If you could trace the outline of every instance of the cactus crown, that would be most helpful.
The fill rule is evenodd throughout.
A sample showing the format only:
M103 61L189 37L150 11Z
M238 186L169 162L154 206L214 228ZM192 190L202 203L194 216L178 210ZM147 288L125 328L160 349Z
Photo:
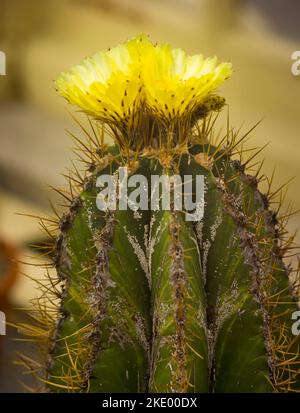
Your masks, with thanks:
M169 45L153 45L143 34L123 44L106 52L100 52L60 76L56 82L59 93L89 115L91 133L82 127L86 139L80 140L75 137L85 169L84 174L76 169L68 177L70 192L59 191L67 202L66 211L62 216L54 210L56 218L42 219L41 223L51 240L41 248L51 254L57 277L49 276L49 283L41 284L42 296L35 301L32 324L19 327L24 334L43 344L42 363L22 357L23 364L37 374L40 383L50 391L119 392L294 392L300 390L300 372L299 337L291 334L292 316L297 307L296 286L288 282L292 270L283 263L284 255L294 247L293 238L286 236L285 225L288 214L273 213L269 208L277 192L261 195L257 185L262 179L259 167L254 177L245 173L260 150L255 150L247 162L243 162L243 142L251 131L240 137L228 126L223 138L216 139L214 132L215 117L210 113L222 109L225 99L215 94L217 87L232 74L230 63L217 64L217 58L204 59L201 55L187 56L181 49L171 49ZM205 188L202 199L194 206L205 205L204 214L200 222L188 222L185 211L178 211L174 205L174 182L170 180L171 200L169 208L151 211L147 208L134 209L99 210L96 206L99 178L108 175L119 176L121 167L127 166L130 176L138 182L141 175L148 179L154 175L189 177L190 193L194 194L198 175L204 176ZM115 142L114 147L104 144L104 131L109 131Z

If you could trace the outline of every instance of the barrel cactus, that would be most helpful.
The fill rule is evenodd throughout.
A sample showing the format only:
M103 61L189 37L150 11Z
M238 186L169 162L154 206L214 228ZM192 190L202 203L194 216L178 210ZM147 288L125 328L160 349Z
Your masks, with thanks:
M216 93L218 86L231 76L231 63L218 63L216 58L205 58L201 55L188 56L180 49L173 49L167 44L152 44L146 36L140 35L113 49L98 53L60 76L56 82L57 91L89 116L90 131L82 127L86 139L76 139L86 168L84 174L76 169L68 177L70 192L61 192L67 201L65 214L41 222L52 241L46 247L52 255L57 277L49 276L49 284L40 285L44 294L35 302L34 323L19 326L23 333L42 343L42 361L23 360L37 375L42 391L63 392L294 392L300 391L300 340L292 331L293 314L297 309L297 290L290 280L291 268L284 263L284 256L291 247L291 238L286 239L285 218L270 210L270 195L263 195L258 188L260 171L254 177L247 174L241 146L245 136L240 137L227 127L224 138L216 139L214 135L215 112L220 112L226 101ZM110 145L103 139L108 133L115 143Z

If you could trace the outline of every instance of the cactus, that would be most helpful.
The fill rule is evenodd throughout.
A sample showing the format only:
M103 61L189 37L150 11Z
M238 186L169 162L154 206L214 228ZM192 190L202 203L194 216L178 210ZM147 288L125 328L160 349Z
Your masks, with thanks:
M31 361L23 355L23 363L36 373L42 391L65 392L294 392L300 391L300 337L292 334L292 313L297 310L297 291L291 280L291 268L285 264L284 257L293 246L292 237L286 239L284 224L287 217L271 211L270 206L276 194L263 195L259 190L260 170L253 176L247 174L248 162L242 161L244 136L240 137L228 128L223 139L216 140L214 134L215 112L219 112L226 101L215 93L216 88L231 75L231 64L225 63L217 64L216 58L204 59L201 55L187 56L181 49L171 49L169 45L153 45L146 36L141 35L114 49L99 53L60 76L56 83L57 89L69 102L78 106L89 116L90 131L82 127L86 139L74 138L80 149L80 156L86 166L84 175L75 168L68 178L70 193L60 192L67 201L66 212L61 216L41 221L52 241L45 248L52 255L57 277L49 276L49 284L41 285L43 296L36 300L32 324L19 326L23 334L42 343L41 361ZM197 176L204 176L204 194L195 207L203 206L204 215L197 221L187 219L191 211L176 207L177 179L189 176L191 194L195 197ZM163 209L163 198L154 209L151 204L153 192L165 184L150 186L151 177L168 176L169 206ZM139 186L139 197L135 186L129 187L125 196L121 173L125 167L129 177ZM101 178L113 177L113 194L101 192ZM109 133L115 142L111 146L104 142L104 133ZM135 199L135 208L124 207L124 199ZM142 194L148 194L146 201L141 199ZM98 208L106 202L106 208Z

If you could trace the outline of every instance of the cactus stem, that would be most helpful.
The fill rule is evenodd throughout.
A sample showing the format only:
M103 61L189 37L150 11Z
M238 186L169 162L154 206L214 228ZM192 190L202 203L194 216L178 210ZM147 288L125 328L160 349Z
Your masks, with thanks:
M150 149L145 136L140 148L133 148L131 143L121 142L120 132L111 127L110 134L118 134L119 144L114 153L104 145L101 132L95 130L91 121L92 133L82 129L89 142L74 139L82 161L89 166L84 176L76 169L65 176L69 187L67 191L57 190L67 203L68 212L61 217L53 207L54 217L41 219L40 224L51 240L38 248L45 254L54 254L53 262L59 277L48 276L48 280L42 287L42 297L36 301L33 316L34 324L18 326L28 338L44 345L46 363L40 364L21 355L21 363L37 376L43 386L55 391L100 391L108 389L123 376L115 388L130 391L226 391L229 377L241 378L242 384L233 384L231 388L239 390L258 386L258 391L297 391L299 372L299 338L291 336L289 331L292 306L299 297L299 284L286 285L290 273L299 274L299 268L292 270L282 264L282 258L292 256L295 250L294 237L285 235L287 220L294 212L290 210L278 217L284 195L284 186L272 190L273 175L268 182L269 188L266 196L259 192L261 161L254 177L247 175L250 163L242 163L243 144L257 124L241 137L228 127L226 135L215 140L213 130L217 116L204 118L202 124L195 125L190 143L200 146L200 155L191 152L185 137L174 145L170 131L159 132L154 128L151 133L155 143ZM218 193L210 205L216 207L210 216L211 222L198 222L194 227L186 225L179 212L154 213L140 222L132 212L116 218L115 213L108 213L103 219L103 226L90 221L99 218L95 205L95 177L106 167L113 169L111 165L127 165L133 174L143 162L146 172L170 167L181 173L181 161L184 157L184 166L194 168L193 173L201 171L213 185L207 185L205 196L209 196L209 189ZM75 258L80 264L80 268L72 267L70 277L70 241L76 241L76 227L83 231L82 242L75 250ZM66 330L64 325L72 322L72 314L63 306L69 299L67 294L69 290L82 318ZM233 355L232 344L241 330L245 335L244 348ZM139 268L136 278L130 279L128 292L125 280L131 268ZM229 265L229 272L222 262L232 246L233 258ZM210 293L208 283L214 282L212 290L216 293L216 301L205 303ZM224 275L225 287L220 295L218 289L218 275ZM215 270L207 267L208 254L214 254L210 260L221 266ZM279 200L276 214L267 210L278 196ZM244 370L240 376L239 355L246 358ZM138 307L133 309L143 288L146 292ZM152 294L152 314L148 305L142 306ZM217 387L217 364L219 360L221 381ZM107 366L115 361L118 365L114 373ZM81 250L90 237L91 242L82 256ZM119 289L109 291L116 278ZM224 247L225 252L219 262L219 247ZM229 225L228 241L222 232ZM84 219L75 225L75 221L82 212ZM255 148L251 163L260 152ZM247 351L257 358L247 360ZM197 240L197 252L193 245L193 235ZM137 286L145 274L145 285ZM240 284L235 282L235 278L241 274ZM240 155L240 161L228 158ZM221 346L225 338L226 352ZM71 287L78 282L78 291ZM56 240L57 226L61 232ZM231 367L233 375L227 374Z

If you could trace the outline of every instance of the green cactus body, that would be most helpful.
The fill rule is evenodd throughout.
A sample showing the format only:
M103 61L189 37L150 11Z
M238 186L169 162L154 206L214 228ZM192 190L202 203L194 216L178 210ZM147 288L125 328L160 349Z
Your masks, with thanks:
M281 258L276 220L267 207L265 198L257 189L253 178L245 175L240 165L225 155L216 161L206 146L199 146L173 159L166 168L160 158L146 155L130 160L108 154L105 167L95 169L85 181L83 190L72 202L69 212L60 220L61 231L56 243L55 265L63 284L59 316L51 334L46 366L46 383L51 391L124 392L251 392L296 391L299 387L299 340L291 334L291 314L298 308L289 287L288 272ZM161 199L157 210L133 210L99 211L96 204L98 191L97 178L109 172L116 177L124 166L128 167L131 177L145 176L148 181L149 204L153 188L150 182L151 175L170 176L170 208L163 211ZM187 222L185 212L174 210L174 188L172 178L176 174L181 177L192 176L194 186L196 175L204 175L204 217L198 222ZM130 188L128 196L135 190Z
M90 121L91 133L82 127L87 139L81 141L75 138L81 149L80 157L87 167L83 178L77 169L69 178L71 194L66 196L69 202L54 234L47 230L55 241L50 245L58 278L44 286L44 295L36 301L35 326L20 326L23 333L41 341L44 352L38 376L45 389L54 392L198 392L300 392L300 337L292 334L293 314L298 308L296 291L290 280L291 269L285 265L284 256L293 247L291 238L286 240L281 218L270 210L269 199L258 190L258 173L254 177L246 174L247 163L235 160L237 152L243 153L243 138L239 138L227 128L226 136L217 143L214 137L214 117L208 112L221 110L225 100L214 94L215 88L231 75L231 65L198 56L187 57L180 49L172 49L166 45L154 45L142 35L115 49L95 56L59 77L57 86L61 94L95 119ZM199 175L204 178L204 193L192 212L186 207L185 198L189 196L195 201ZM103 179L108 176L113 177L114 196L102 190ZM114 146L105 145L103 135L104 128L114 139ZM153 196L165 186L170 190L153 203ZM181 204L178 208L178 184L184 189ZM100 208L109 198L115 207ZM194 220L202 206L203 215ZM185 177L190 181L185 193ZM126 168L128 176L120 179ZM167 183L159 180L163 175Z

